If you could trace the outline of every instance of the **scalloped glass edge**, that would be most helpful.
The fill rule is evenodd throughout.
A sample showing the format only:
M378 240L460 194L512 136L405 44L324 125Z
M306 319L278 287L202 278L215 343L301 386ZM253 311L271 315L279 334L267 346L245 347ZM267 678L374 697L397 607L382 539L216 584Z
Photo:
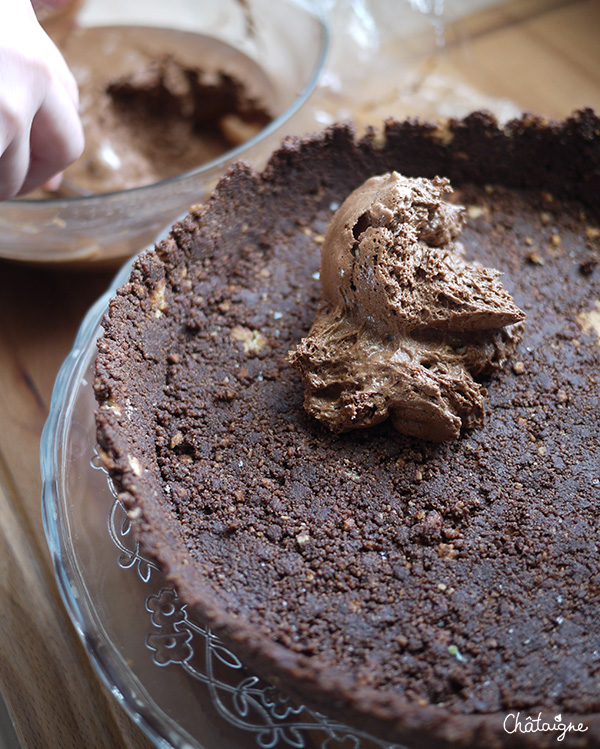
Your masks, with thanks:
M68 523L68 516L60 509L61 493L59 483L62 474L60 467L64 460L59 446L68 427L73 404L74 385L80 381L87 364L85 360L86 343L99 337L101 319L115 290L127 281L135 256L119 270L106 292L94 303L82 321L71 351L60 368L53 388L49 413L42 432L40 444L40 458L42 482L42 520L58 586L64 605L92 663L106 688L120 704L128 715L158 747L166 749L173 747L183 748L191 745L193 741L183 739L181 728L164 731L164 724L171 724L171 719L158 709L148 710L149 701L140 682L128 668L105 634L90 601L79 594L84 584L70 552L61 523ZM171 733L167 740L164 733Z

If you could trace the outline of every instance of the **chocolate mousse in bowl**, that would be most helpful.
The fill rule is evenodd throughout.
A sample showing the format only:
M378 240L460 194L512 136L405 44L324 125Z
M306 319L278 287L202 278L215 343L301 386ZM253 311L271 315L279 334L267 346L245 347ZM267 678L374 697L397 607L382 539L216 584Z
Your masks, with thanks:
M281 137L281 128L300 112L319 81L328 48L328 31L319 3L284 0L274 5L264 0L209 2L127 0L120 3L85 0L73 4L40 0L36 6L40 20L63 53L79 85L81 114L86 143L82 158L65 170L62 186L54 193L41 190L0 205L0 256L42 262L112 264L140 250L193 205L204 198L232 161L243 157L256 164L264 161Z
M156 248L139 255L127 282L112 299L98 346L95 383L99 453L119 493L144 554L156 562L194 614L252 669L296 700L395 745L415 747L552 747L596 747L600 742L600 633L598 621L600 290L600 119L589 109L558 123L527 115L502 126L484 113L442 123L388 122L383 132L371 131L361 138L347 125L284 142L261 173L242 163L233 166L204 206L193 209Z
M264 70L248 56L225 43L205 35L176 29L122 25L118 26L74 26L62 40L61 49L79 84L80 111L85 134L85 149L80 159L65 170L65 181L53 195L70 194L78 190L83 194L103 193L129 189L158 182L181 174L215 160L254 137L274 119L279 108L276 90Z

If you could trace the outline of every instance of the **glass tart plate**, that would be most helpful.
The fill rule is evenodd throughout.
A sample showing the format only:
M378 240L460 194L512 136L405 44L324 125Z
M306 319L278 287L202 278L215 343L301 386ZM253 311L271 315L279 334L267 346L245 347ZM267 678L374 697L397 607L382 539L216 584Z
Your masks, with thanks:
M69 614L91 660L107 687L137 724L157 746L195 749L250 748L392 749L390 745L289 701L286 696L248 671L237 657L187 611L173 587L164 580L154 563L140 555L127 516L96 453L93 380L97 337L102 333L101 321L113 292L128 279L133 259L120 270L107 292L90 309L81 326L72 349L57 376L48 417L41 439L42 507L44 525L59 587Z

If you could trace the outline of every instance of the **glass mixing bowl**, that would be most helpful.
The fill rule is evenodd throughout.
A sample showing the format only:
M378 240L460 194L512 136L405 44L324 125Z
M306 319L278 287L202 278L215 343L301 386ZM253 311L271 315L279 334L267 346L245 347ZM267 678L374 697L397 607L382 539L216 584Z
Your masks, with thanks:
M231 162L241 159L260 164L285 134L292 118L300 112L318 83L325 64L329 40L327 25L318 0L222 0L218 3L205 0L86 0L78 10L77 22L80 27L126 25L165 28L198 33L217 39L249 57L268 78L274 94L274 119L251 139L199 167L153 184L115 192L62 198L36 199L22 198L0 203L0 257L16 260L68 265L115 265L144 247L163 229L194 204L202 201Z

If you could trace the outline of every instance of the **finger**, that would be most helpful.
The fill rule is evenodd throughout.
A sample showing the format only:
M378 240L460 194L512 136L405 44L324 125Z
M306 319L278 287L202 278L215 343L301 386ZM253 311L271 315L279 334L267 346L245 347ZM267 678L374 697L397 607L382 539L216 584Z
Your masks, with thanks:
M30 135L30 162L27 174L21 189L23 193L46 182L78 158L82 153L84 141L80 118L68 92L61 85L54 85L49 91L33 120Z
M28 172L29 164L29 144L26 136L23 136L11 143L0 158L0 200L7 200L12 198L21 193Z
M26 22L29 27L29 35L32 41L36 37L38 56L45 61L48 68L56 78L60 81L71 98L74 105L78 108L78 89L76 81L62 54L54 42L38 21L34 12L35 4L58 7L72 1L70 0L33 0L33 6L28 2L24 2L21 10L29 16Z
M63 176L63 171L54 176L42 185L43 189L48 191L53 192L58 190L62 182Z
M51 57L53 60L53 71L57 79L62 85L69 96L76 109L79 105L79 94L78 85L74 76L61 53L52 40L47 36L48 44L52 47Z
M24 129L8 145L0 157L0 200L7 200L12 198L21 192L28 173L30 162L29 139L29 129Z

